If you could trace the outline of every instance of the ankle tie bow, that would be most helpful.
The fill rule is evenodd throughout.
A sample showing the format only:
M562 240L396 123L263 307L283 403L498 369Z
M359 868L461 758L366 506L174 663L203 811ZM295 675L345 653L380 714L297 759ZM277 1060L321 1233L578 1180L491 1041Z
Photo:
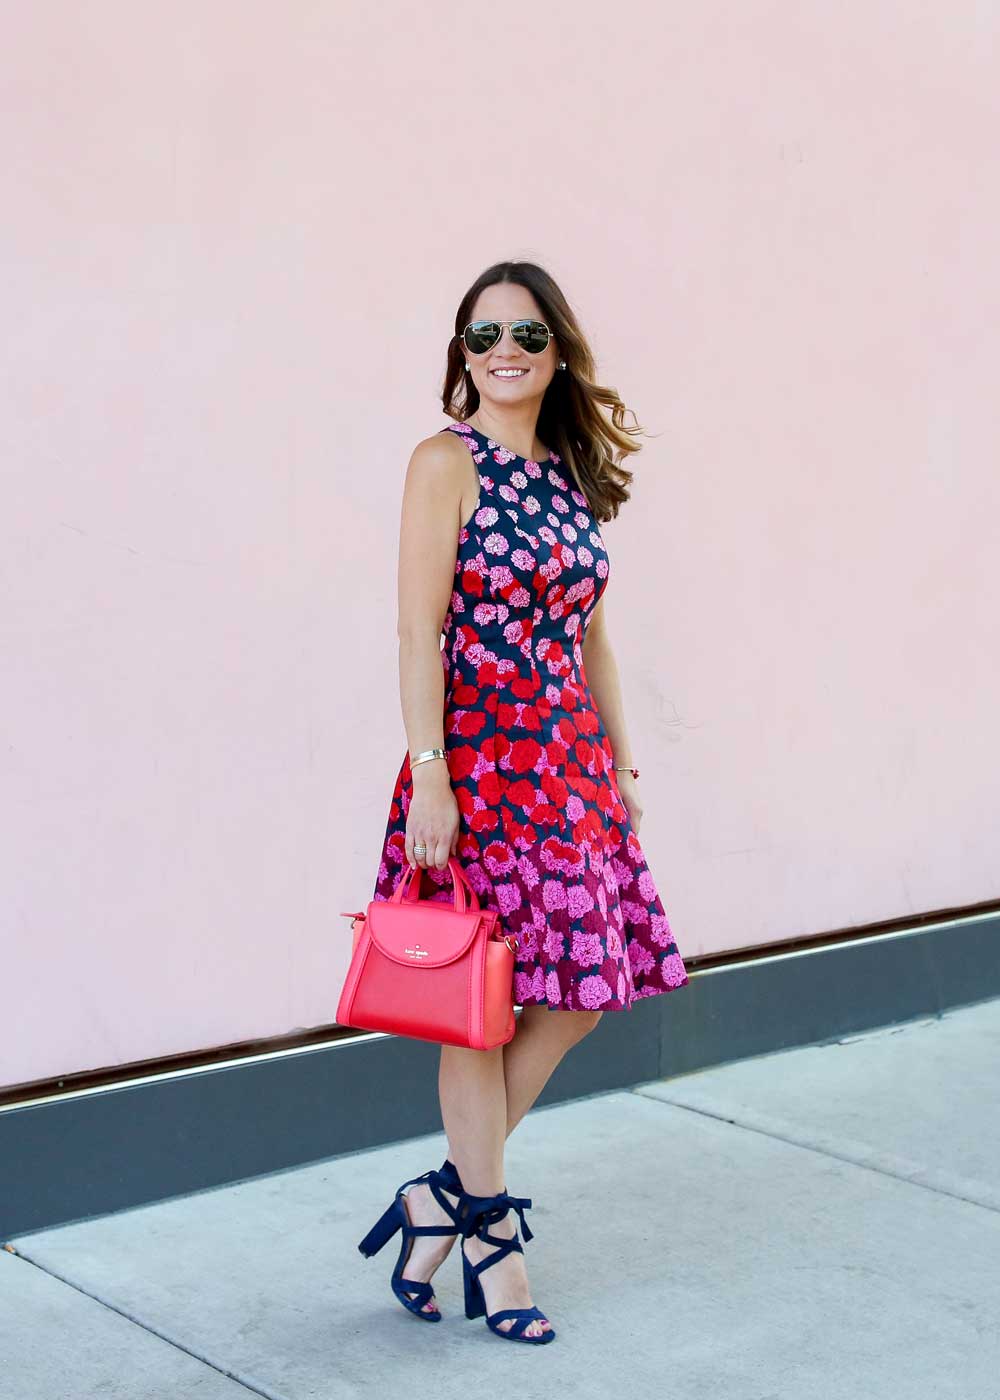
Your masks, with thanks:
M512 1210L518 1215L525 1242L530 1241L534 1236L525 1219L524 1211L532 1207L532 1200L528 1198L515 1198L504 1192L490 1197L480 1197L463 1193L458 1206L457 1215L462 1235L467 1238L475 1234L486 1242L489 1225L500 1221Z

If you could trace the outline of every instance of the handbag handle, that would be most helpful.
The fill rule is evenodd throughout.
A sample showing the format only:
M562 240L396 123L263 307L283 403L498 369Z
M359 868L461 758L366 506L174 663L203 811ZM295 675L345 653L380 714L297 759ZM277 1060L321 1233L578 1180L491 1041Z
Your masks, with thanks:
M449 856L448 867L452 877L454 897L455 912L464 913L470 906L474 911L480 908L478 896L469 883L460 863L454 856ZM405 899L414 902L419 901L420 889L425 867L419 865L410 869L398 883L390 898L394 902L401 902Z

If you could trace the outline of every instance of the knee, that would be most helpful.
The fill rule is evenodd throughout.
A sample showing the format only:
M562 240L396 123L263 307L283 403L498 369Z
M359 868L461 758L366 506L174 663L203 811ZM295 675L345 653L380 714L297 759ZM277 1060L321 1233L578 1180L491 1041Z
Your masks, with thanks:
M603 1016L603 1012L599 1010L579 1010L568 1013L573 1019L573 1027L576 1041L581 1040L595 1028Z

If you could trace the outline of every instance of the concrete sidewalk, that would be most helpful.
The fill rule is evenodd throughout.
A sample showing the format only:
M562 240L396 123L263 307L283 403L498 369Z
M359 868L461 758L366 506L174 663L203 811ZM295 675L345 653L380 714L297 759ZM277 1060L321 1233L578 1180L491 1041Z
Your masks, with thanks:
M840 1042L789 1051L532 1112L508 1144L508 1189L534 1199L526 1252L534 1296L560 1335L543 1349L504 1342L462 1314L459 1252L455 1249L434 1280L445 1321L429 1327L406 1315L387 1288L399 1239L369 1261L355 1247L403 1179L439 1164L446 1152L439 1134L12 1240L0 1257L0 1395L6 1400L242 1400L250 1394L292 1400L364 1396L493 1397L507 1386L528 1397L667 1396L699 1400L1000 1400L1000 1000Z

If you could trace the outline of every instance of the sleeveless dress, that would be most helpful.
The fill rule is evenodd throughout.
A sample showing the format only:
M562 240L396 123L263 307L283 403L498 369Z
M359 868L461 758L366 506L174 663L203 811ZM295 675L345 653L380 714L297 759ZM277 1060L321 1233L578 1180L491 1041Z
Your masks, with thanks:
M464 422L454 422L441 429L460 435L478 468L481 493L474 513L458 533L454 588L443 626L444 748L460 816L457 856L483 907L498 910L503 932L518 936L513 997L517 1005L540 1004L552 1009L626 1010L638 999L684 986L689 979L654 881L618 790L612 749L588 685L581 648L589 619L609 580L608 552L585 497L560 471L557 453L540 463L522 458ZM406 871L405 829L413 782L406 752L393 789L373 898L387 901ZM431 868L422 875L427 898L452 902L451 874Z

